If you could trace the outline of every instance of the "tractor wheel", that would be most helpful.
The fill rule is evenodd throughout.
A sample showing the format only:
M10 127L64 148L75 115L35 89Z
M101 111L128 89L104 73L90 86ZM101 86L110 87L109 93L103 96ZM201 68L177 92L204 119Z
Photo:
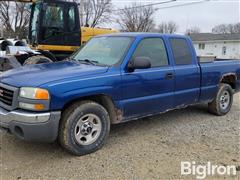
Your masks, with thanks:
M22 65L27 65L38 64L49 63L54 62L52 60L44 56L40 55L35 55L37 56L32 56L25 60L24 64Z

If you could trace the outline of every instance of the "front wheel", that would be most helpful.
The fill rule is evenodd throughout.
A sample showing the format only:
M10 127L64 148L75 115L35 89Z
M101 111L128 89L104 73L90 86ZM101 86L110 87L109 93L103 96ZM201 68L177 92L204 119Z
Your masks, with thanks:
M59 135L59 141L62 146L67 150L72 153L76 155L83 155L91 153L96 151L102 147L106 141L109 134L110 128L110 121L108 113L103 106L99 104L92 101L84 101L82 102L76 103L69 107L63 114L60 126Z
M209 104L209 111L214 114L220 116L227 114L231 109L233 101L233 90L230 85L226 84L220 84L220 86L216 96L214 100L210 103Z

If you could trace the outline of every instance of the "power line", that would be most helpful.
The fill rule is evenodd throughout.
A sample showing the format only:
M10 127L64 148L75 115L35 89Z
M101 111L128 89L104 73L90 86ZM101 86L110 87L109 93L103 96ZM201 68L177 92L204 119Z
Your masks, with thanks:
M176 0L170 0L168 1L161 2L155 3L153 3L142 5L131 7L129 7L117 9L112 10L112 12L122 11L123 10L128 9L132 9L144 7L153 6L157 5L166 4L178 1ZM80 12L80 15L84 16L85 15L90 15L95 14L97 13L82 14Z
M190 5L199 4L212 1L213 0L203 0L201 1L193 2L181 4L174 5L165 7L156 8L155 10L164 9L166 9L178 7L189 6Z
M144 7L153 6L157 5L166 4L178 1L176 0L168 0L170 1L166 1L157 3L153 3L142 5L132 7L128 7L119 9L111 10L114 11L119 11L128 9L132 9Z
M181 2L178 0L168 0L170 1L166 1L157 3L153 3L142 5L132 7L128 7L119 9L112 10L112 12L123 11L121 10L132 9L144 7L153 6L165 4L176 2ZM199 4L212 1L220 1L218 0L200 0L202 1L192 2L182 4L178 4L170 6L157 8L154 10L167 9L178 7L191 6L189 5ZM97 14L95 13L91 13L87 14L79 14L83 16L85 15L88 15Z

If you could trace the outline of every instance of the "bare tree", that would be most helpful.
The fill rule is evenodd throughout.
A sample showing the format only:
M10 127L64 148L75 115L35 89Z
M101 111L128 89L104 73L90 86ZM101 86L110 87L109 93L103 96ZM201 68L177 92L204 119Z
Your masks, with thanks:
M75 0L76 3L77 1L80 5L79 7L80 15L81 25L84 26L96 27L97 25L111 21L111 17L112 5L111 0Z
M175 22L171 21L169 22L163 22L160 24L159 25L157 31L160 33L167 33L171 34L176 33L176 32L178 28L178 26Z
M240 33L240 23L237 23L233 25L233 33Z
M195 26L193 27L192 27L186 30L185 34L187 35L199 33L201 32L200 28L196 26Z
M12 11L10 6L10 2L6 2L2 1L4 2L0 2L0 19L2 23L2 31L5 32L3 31L8 31L9 33L13 33L12 27L11 24L10 16L11 12Z
M27 34L29 21L30 13L27 7L26 3L14 2L10 3L10 2L1 1L3 2L0 2L0 20L2 23L3 28L2 30L5 36L9 37L20 38L26 38Z
M212 30L213 33L220 34L224 34L228 33L228 30L227 25L223 24L215 26Z
M240 23L235 23L237 24L222 24L215 26L212 30L213 33L220 34L227 34L240 33Z
M154 12L154 10L152 6L140 6L135 3L134 3L130 6L126 6L122 9L119 11L117 21L116 21L121 27L123 31L132 32L148 32L153 30L155 26L153 18Z

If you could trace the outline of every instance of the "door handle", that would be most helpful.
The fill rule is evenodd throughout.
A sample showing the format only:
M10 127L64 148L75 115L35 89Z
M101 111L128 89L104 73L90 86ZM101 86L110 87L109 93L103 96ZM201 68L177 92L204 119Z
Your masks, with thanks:
M174 78L174 77L173 73L167 73L166 75L166 79L170 80Z

